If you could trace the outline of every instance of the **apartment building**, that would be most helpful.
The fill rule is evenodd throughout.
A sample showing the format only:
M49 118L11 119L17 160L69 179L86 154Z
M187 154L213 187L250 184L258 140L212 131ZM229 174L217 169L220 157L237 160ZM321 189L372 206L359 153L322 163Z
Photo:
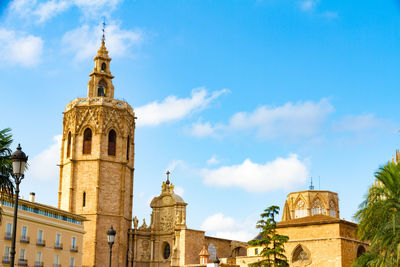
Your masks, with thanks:
M69 212L35 202L34 195L35 194L31 193L30 201L20 199L18 207L18 217L16 237L16 245L15 266L27 266L42 267L46 266L59 267L69 267L82 266L82 248L84 231L83 224L86 218ZM0 227L0 253L2 253L2 266L8 266L10 259L14 202L12 198L5 196L0 202L2 210L2 217Z

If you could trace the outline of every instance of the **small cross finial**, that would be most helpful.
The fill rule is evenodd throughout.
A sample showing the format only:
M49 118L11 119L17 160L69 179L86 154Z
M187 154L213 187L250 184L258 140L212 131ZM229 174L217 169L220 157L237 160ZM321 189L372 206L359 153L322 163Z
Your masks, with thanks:
M105 42L105 29L106 23L105 22L105 18L103 18L103 21L102 26L103 24L102 33L103 31L102 38L102 42Z
M166 175L167 175L167 179L166 184L170 184L169 178L170 174L170 172L171 171L167 170Z

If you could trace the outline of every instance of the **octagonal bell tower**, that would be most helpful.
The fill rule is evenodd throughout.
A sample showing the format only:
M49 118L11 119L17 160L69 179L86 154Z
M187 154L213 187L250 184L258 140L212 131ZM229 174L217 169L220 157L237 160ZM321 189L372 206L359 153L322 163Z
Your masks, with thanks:
M83 257L83 266L103 266L108 261L109 249L106 232L112 225L117 232L113 249L113 266L125 266L127 254L127 238L132 219L134 155L134 143L135 115L131 106L126 102L114 99L114 87L112 83L113 76L110 71L110 58L103 39L102 43L94 59L95 65L88 84L87 97L74 99L66 106L63 121L63 135L61 153L59 190L58 204L59 208L84 216L89 220L84 223L85 234L82 251Z

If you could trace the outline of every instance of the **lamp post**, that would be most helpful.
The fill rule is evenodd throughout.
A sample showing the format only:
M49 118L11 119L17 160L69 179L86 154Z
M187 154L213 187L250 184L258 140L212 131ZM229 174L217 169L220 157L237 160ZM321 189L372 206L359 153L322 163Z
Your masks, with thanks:
M109 243L110 249L109 266L110 267L111 267L112 257L112 246L113 246L116 233L116 232L113 228L113 226L110 226L112 227L108 230L107 231L108 245Z
M18 207L19 189L19 185L24 177L24 172L26 164L28 157L21 149L20 143L16 151L11 155L11 159L13 168L12 178L13 177L15 181L15 191L14 214L13 221L12 240L12 244L10 254L11 254L10 261L10 267L14 267L15 255L16 254L15 247L16 238L17 220Z

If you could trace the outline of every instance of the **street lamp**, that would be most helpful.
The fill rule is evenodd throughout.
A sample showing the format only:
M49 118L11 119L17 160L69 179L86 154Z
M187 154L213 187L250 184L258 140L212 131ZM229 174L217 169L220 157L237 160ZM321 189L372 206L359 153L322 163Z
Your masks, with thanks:
M108 243L110 247L110 254L109 263L109 267L111 267L112 251L112 246L113 246L116 233L116 232L113 228L113 226L111 226L111 227L107 232Z
M13 170L12 176L15 181L15 194L14 211L13 224L12 241L12 245L10 253L11 254L10 263L10 267L14 267L15 253L16 255L15 247L16 237L17 219L18 207L19 189L19 185L24 177L24 172L26 164L28 157L21 149L20 143L15 151L10 157L12 162Z

